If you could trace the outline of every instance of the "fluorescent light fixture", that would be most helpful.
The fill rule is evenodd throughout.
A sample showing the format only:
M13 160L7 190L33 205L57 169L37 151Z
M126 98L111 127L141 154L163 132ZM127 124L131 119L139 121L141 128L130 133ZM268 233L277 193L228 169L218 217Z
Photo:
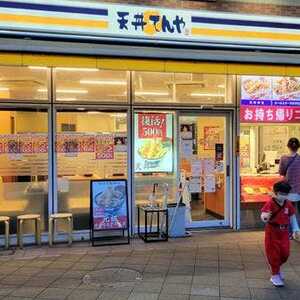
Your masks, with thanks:
M0 87L0 91L9 91L9 88L5 87Z
M91 114L100 114L100 112L98 111L89 111L86 113Z
M80 83L83 84L100 85L125 85L128 83L125 81L115 81L111 80L113 81L97 80L80 80Z
M67 93L82 94L87 94L88 92L88 90L78 89L57 89L56 92L59 93Z
M203 93L191 93L190 96L193 97L224 97L224 95L222 94L215 94L205 93L207 94Z
M81 72L96 72L100 70L96 68L79 68L63 67L58 67L54 69L57 69L55 70L65 71L69 71L73 72L72 71L76 72L80 71L79 72L83 71Z
M43 93L48 92L48 90L44 88L41 88L36 91Z
M135 92L135 95L140 96L169 96L169 93L167 92L153 92L155 91L151 92L152 91L146 92L137 92L139 91Z
M29 69L36 70L44 70L48 69L48 67L36 66L28 66Z
M74 98L68 97L70 98L66 97L58 97L57 100L62 101L75 101L78 99L76 98L72 97Z

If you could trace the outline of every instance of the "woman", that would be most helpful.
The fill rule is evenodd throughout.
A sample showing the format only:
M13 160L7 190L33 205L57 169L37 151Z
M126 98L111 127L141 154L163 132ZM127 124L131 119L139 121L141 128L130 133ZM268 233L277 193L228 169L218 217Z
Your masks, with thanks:
M288 196L288 200L298 204L298 210L299 212L300 190L300 155L297 153L300 147L300 141L296 138L290 138L288 142L287 146L290 152L290 155L286 155L281 157L280 161L279 170L280 175L285 177L285 181L291 186L291 190ZM292 236L299 242L300 236L299 231Z

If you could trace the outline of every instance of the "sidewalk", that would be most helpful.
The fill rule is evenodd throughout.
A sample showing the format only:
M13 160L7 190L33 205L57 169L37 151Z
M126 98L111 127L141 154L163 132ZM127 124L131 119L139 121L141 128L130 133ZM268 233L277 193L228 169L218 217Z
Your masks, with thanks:
M207 231L193 234L191 238L177 239L159 243L146 244L139 240L133 240L131 245L108 247L92 247L87 243L76 243L69 247L62 245L58 245L51 248L45 246L41 248L29 247L24 250L17 250L13 255L7 255L7 252L0 252L0 299L72 299L87 300L91 299L116 300L195 300L268 299L272 300L283 299L293 300L300 299L300 244L292 242L292 253L289 261L284 268L286 280L286 287L278 289L272 287L269 281L269 273L265 261L263 249L263 232L245 232ZM111 286L92 281L106 274L108 280L110 270L119 270L120 266L128 276L126 281ZM131 281L132 273L138 271L141 277L135 281ZM117 280L114 272L113 279Z

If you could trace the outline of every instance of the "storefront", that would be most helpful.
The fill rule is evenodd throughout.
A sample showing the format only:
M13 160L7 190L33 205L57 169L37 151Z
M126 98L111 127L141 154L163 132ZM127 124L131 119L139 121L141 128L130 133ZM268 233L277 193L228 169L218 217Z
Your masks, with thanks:
M164 53L160 59L153 57L163 51L163 43L170 43L175 31L175 42L186 45L208 40L230 42L237 46L246 42L259 47L268 45L266 32L251 40L251 34L242 41L237 36L234 40L226 33L222 39L217 29L207 28L204 33L198 25L202 16L191 16L192 11L161 10L153 12L149 8L90 3L84 9L82 4L45 5L33 4L33 1L0 2L0 11L6 21L2 28L15 35L13 40L2 32L7 51L14 40L18 46L17 34L44 37L36 47L36 40L23 40L19 50L0 52L0 214L12 217L26 213L38 213L42 216L43 230L46 234L48 214L54 212L71 212L74 216L75 238L88 238L89 218L89 189L91 179L124 178L128 180L132 233L136 225L136 206L147 203L154 184L158 182L157 201L162 202L163 184L168 184L169 193L168 202L174 202L181 174L188 178L191 201L191 219L187 225L191 228L223 227L234 228L259 226L257 217L260 204L267 199L271 184L278 179L276 168L281 154L285 153L285 143L290 136L299 136L297 113L300 85L300 69L294 65L246 64L217 59L212 61L168 59ZM117 55L99 54L97 48L92 55L82 48L80 37L90 38L89 47L101 36L111 37L115 44L123 31L129 26L139 26L128 18L141 13L144 19L143 30L129 30L124 37L132 40L145 38L145 44L155 39L161 47L151 59L146 59L149 49L130 47L131 51L141 49L139 54ZM77 35L72 57L72 47L56 49L61 41L50 41L55 36L67 41L71 34ZM286 44L275 33L267 38L283 49ZM153 16L161 15L161 22L153 25ZM98 16L87 20L83 18L96 12ZM187 53L193 54L193 49L186 49ZM193 26L188 22L189 18L195 22ZM292 83L293 87L280 91ZM23 46L31 44L32 50ZM81 50L81 56L73 55ZM172 50L165 50L172 56ZM13 222L12 233L16 230ZM232 15L232 19L242 16ZM290 45L298 46L296 41ZM13 15L18 14L18 21Z

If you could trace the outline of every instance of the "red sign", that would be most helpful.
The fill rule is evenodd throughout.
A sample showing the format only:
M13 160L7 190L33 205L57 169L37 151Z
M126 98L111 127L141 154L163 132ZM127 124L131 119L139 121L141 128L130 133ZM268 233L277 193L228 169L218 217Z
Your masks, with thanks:
M166 114L160 113L142 113L138 114L138 138L166 138Z
M96 138L96 147L95 158L101 160L109 160L114 159L114 139L113 135L109 134L104 134L102 135L98 135Z
M246 105L242 105L240 109L240 121L244 123L300 123L300 107L282 106L264 106Z

